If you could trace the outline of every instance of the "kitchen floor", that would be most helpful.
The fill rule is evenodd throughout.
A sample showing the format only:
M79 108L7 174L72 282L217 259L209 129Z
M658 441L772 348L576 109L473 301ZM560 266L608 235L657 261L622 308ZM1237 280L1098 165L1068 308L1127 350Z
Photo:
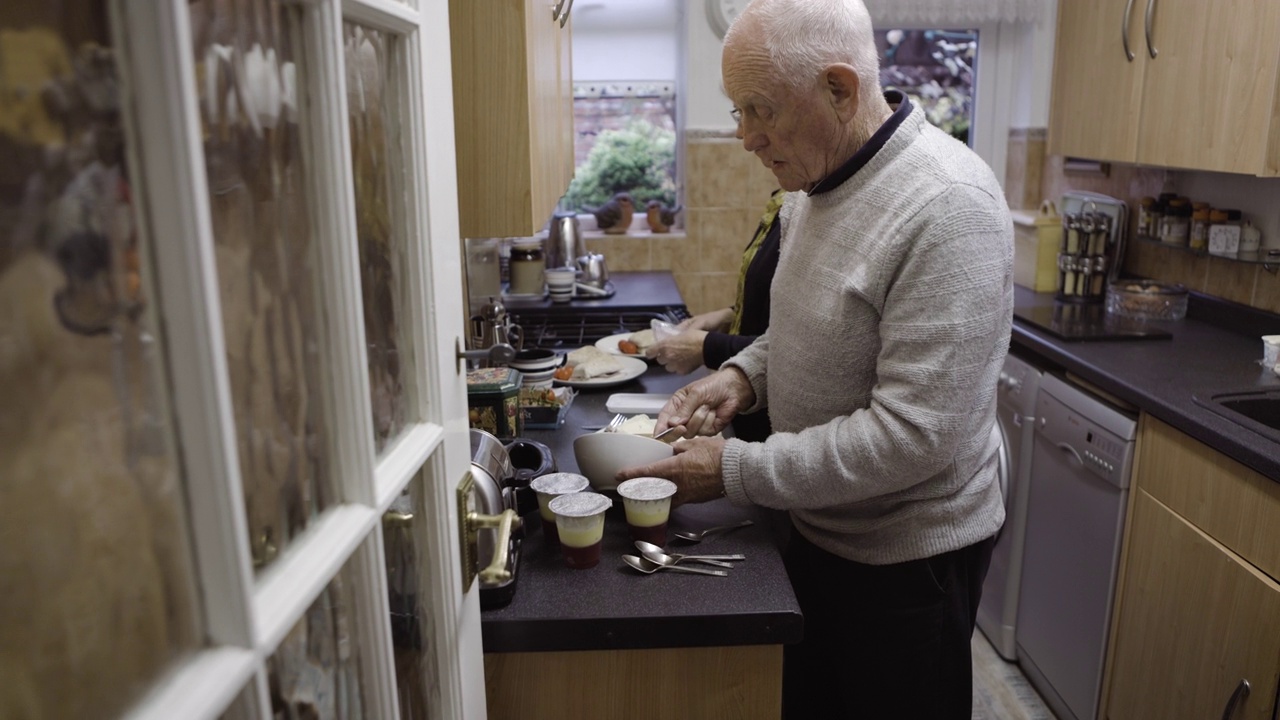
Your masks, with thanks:
M971 644L972 649L974 685L973 720L1055 720L1055 717L1015 663L1007 662L998 655L981 631L975 630Z

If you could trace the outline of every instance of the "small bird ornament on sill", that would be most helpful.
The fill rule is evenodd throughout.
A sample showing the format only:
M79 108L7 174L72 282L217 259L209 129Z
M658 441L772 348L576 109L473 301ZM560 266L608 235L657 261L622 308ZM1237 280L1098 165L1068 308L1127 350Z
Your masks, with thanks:
M631 224L635 209L633 199L628 193L619 192L609 201L597 208L584 208L584 212L589 212L595 216L598 228L606 234L622 234L626 233Z
M675 216L683 207L678 205L674 208L669 208L656 199L648 201L647 208L647 222L652 233L668 233L675 222Z

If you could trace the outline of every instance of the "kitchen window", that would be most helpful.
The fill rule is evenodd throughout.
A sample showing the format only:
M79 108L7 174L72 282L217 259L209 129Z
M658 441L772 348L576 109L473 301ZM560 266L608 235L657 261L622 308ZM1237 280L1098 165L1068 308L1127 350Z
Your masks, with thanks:
M921 107L930 123L972 147L970 130L973 121L975 85L980 33L976 30L876 30L875 37L881 61L880 80L883 88L901 90Z
M636 207L632 227L645 228L645 205L653 199L672 209L680 203L680 182L677 105L679 101L680 7L678 0L594 0L580 3L574 10L572 40L574 97L575 177L560 203L560 210L580 212L585 229L595 228L595 217L585 211L609 201L616 192L630 192Z
M562 201L562 208L580 211L606 203L616 192L629 192L639 209L651 200L657 200L670 208L676 206L676 168L675 85L672 81L620 81L574 84L575 177Z

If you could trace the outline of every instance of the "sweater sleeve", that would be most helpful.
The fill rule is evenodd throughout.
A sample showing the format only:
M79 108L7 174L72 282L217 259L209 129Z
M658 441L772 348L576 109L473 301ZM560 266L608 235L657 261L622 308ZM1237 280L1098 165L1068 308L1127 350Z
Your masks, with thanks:
M718 332L709 332L704 339L703 352L703 363L707 368L717 369L726 361L753 343L758 336L754 335L735 335Z
M756 338L754 342L722 364L721 369L729 367L736 367L746 375L752 387L756 397L756 404L742 412L747 413L756 412L767 407L767 362L769 342L767 332Z

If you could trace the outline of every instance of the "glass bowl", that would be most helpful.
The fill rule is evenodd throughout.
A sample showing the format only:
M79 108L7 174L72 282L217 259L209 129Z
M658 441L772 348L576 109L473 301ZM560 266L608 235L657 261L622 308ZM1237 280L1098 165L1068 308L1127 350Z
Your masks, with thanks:
M1139 320L1180 320L1184 318L1187 310L1188 295L1186 287L1180 284L1144 280L1119 280L1107 287L1106 302L1106 310L1108 314Z

